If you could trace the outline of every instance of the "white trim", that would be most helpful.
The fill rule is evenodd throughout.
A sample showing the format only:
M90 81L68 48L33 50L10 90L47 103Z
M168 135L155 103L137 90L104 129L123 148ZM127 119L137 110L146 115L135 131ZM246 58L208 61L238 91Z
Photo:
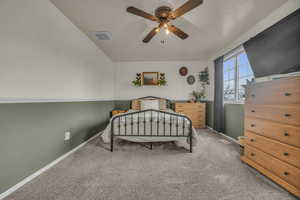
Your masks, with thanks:
M227 53L225 54L223 59L224 59L225 62L227 60L230 59L236 55L241 54L239 53L245 52L245 50L243 46L244 45L239 45L239 46L231 50Z
M100 132L86 141L82 143L75 148L68 152L63 155L37 171L24 179L4 192L0 194L0 200L1 200L8 196L23 186L27 183L31 181L35 178L55 165L67 157L75 152L86 144L90 141L99 136L102 132Z
M237 144L239 144L237 140L224 134L224 133L219 132L208 126L207 127L207 128L214 132L215 133L216 133L231 141Z
M104 98L86 99L79 99L81 98L75 99L77 98L69 99L55 99L37 98L6 98L0 97L0 103L42 103L59 102L88 102L105 101L114 101L114 99Z

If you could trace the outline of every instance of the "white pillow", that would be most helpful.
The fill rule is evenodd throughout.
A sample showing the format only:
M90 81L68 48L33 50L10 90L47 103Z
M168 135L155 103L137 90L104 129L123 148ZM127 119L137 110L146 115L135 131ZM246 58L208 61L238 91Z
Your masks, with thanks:
M141 110L153 109L158 110L159 110L159 100L140 100L141 106Z

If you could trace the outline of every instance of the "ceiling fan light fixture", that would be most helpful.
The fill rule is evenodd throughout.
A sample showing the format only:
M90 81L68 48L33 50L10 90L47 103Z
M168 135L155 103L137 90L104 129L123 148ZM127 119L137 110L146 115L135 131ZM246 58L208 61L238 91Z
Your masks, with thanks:
M148 13L142 10L135 7L131 6L127 8L127 12L144 18L153 21L157 22L159 25L157 28L153 28L146 36L143 40L144 43L148 43L160 30L162 28L166 29L165 30L166 34L168 34L171 32L183 40L187 38L189 34L187 34L180 29L173 25L169 25L168 23L172 20L174 20L183 15L202 4L204 0L186 0L186 3L185 3L181 6L173 11L170 7L166 6L161 6L156 9L154 15Z
M168 27L165 31L167 35L171 32L169 30Z

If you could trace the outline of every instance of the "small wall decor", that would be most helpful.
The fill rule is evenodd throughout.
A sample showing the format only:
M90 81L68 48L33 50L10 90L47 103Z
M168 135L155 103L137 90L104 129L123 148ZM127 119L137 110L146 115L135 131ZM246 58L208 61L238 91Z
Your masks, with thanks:
M144 85L149 86L163 86L167 85L167 82L165 77L165 73L153 72L145 72L141 73L137 73L136 75L136 79L133 81L132 82L133 85L139 87Z
M159 73L157 72L143 72L142 79L142 85L157 85L159 84L158 79L159 81Z
M133 85L139 87L142 85L141 80L141 73L137 73L136 76L136 80L132 81Z
M179 74L182 76L186 76L188 74L188 70L187 67L184 66L179 69Z
M166 83L165 77L165 73L160 73L160 77L158 81L160 86L165 86L167 82Z
M193 85L195 82L195 76L193 75L189 75L187 78L187 82L189 85Z
M204 70L205 71L199 72L199 81L203 84L209 85L209 74L207 66Z

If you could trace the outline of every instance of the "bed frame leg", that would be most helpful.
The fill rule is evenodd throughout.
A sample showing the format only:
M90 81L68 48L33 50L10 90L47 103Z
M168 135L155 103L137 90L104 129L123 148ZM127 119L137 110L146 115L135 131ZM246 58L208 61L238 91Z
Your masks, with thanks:
M111 133L111 142L110 140L111 144L110 151L113 152L114 142L114 135L112 130Z
M150 143L150 144L150 148L152 151L153 147L152 143Z
M192 147L193 146L192 139L192 128L190 128L190 153L192 153L193 152Z

